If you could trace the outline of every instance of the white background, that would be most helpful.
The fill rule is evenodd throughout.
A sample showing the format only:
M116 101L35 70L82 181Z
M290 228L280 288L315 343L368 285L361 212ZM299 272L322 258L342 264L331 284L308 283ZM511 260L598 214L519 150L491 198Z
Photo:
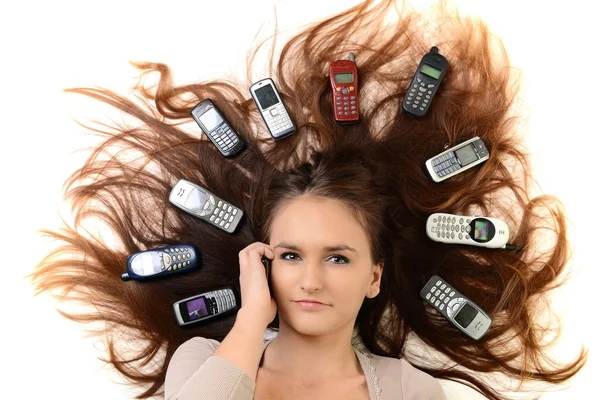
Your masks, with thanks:
M4 254L1 298L2 324L2 359L5 366L3 392L19 399L131 399L134 394L119 383L118 375L98 361L100 343L84 338L84 330L56 313L52 299L45 295L33 297L30 283L24 278L52 247L35 230L60 227L59 211L68 218L70 212L63 203L61 187L66 178L83 163L88 152L78 151L96 143L72 119L105 119L109 109L76 95L62 93L62 88L97 85L127 94L138 76L128 61L163 61L173 68L176 83L186 83L243 70L246 53L263 21L272 27L273 5L278 4L280 28L290 28L345 9L357 0L249 1L166 1L156 4L145 1L87 2L58 0L51 2L17 1L0 6L0 69L2 82L0 131L4 143L0 159L2 188L1 232ZM522 70L524 113L530 115L527 129L535 175L544 192L559 196L566 206L574 252L574 278L557 294L555 303L564 320L564 336L556 351L560 357L576 352L582 342L591 346L598 341L597 306L591 302L597 275L598 171L595 158L598 150L598 80L599 72L597 40L600 36L593 3L580 0L568 2L505 0L493 2L457 1L462 11L479 15L504 42L514 66ZM543 399L593 398L597 388L592 379L600 373L593 347L589 364L566 391L546 395ZM446 389L450 398L471 398L449 384ZM429 2L418 1L417 8Z

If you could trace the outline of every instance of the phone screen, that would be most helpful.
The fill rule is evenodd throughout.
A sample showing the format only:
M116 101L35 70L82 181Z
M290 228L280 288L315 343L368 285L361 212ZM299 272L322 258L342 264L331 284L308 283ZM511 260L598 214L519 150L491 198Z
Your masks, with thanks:
M336 83L352 83L354 80L354 74L352 73L338 73L334 74L334 79Z
M209 132L210 132L223 123L223 120L214 108L210 108L210 109L199 117L201 122Z
M185 305L185 314L184 311L184 306L180 307L182 316L186 322L193 321L204 317L209 315L207 307L204 296L187 301L184 305Z
M462 166L467 165L479 159L478 158L477 154L471 144L469 144L455 150L455 154L459 161Z
M423 64L423 65L419 71L435 79L439 79L441 75L442 71L435 68L427 64Z
M190 188L190 192L185 202L185 207L194 212L198 213L202 211L206 200L206 193L195 188Z
M155 274L161 272L162 263L159 256L159 252L155 251L149 252L144 252L137 254L133 256L130 262L130 266L133 272L141 276L146 276Z
M455 317L454 320L461 326L466 329L469 324L473 321L478 312L474 307L467 303L465 303L463 307Z
M487 221L483 221L477 220L475 222L474 236L473 234L475 240L488 241L489 224Z
M271 84L267 84L267 85L260 88L255 91L255 94L259 102L262 109L265 110L279 102L278 98Z

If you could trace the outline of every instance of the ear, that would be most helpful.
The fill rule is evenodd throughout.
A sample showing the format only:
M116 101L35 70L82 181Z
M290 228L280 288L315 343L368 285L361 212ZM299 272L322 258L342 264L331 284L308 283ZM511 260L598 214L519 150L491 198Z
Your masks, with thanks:
M374 298L379 294L382 275L383 273L384 263L382 259L380 262L374 265L372 274L372 278L367 292L366 297L370 298Z

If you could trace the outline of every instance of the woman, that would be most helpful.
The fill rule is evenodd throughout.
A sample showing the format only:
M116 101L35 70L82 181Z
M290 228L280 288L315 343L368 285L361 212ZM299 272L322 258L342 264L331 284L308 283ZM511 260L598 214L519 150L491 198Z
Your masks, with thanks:
M388 272L384 266L384 252L390 232L387 228L386 211L392 209L394 200L386 185L394 182L375 178L372 158L386 151L375 146L364 153L339 149L325 157L292 172L281 173L271 184L265 206L270 212L263 221L269 244L253 243L240 252L240 280L242 304L234 326L221 345L212 340L196 337L185 343L176 351L169 365L165 387L166 399L253 399L291 399L374 399L391 398L414 399L445 399L443 391L436 380L402 360L376 356L371 359L351 346L356 319L363 303L375 305L381 288L388 291L401 285L392 269ZM264 331L277 313L279 317L279 333L273 341L262 344ZM261 256L272 259L272 280L274 299L270 296ZM300 300L319 301L318 305L305 303ZM392 293L385 293L383 299L388 299Z
M157 86L146 80L136 88L140 103L103 89L87 88L71 90L107 103L138 120L131 126L117 125L105 129L106 139L68 182L68 194L74 205L75 224L62 232L50 233L65 243L41 262L32 277L39 291L50 290L64 301L81 301L94 307L66 314L75 320L103 323L109 361L132 382L143 388L138 397L151 397L165 388L169 397L184 399L191 390L196 397L220 398L213 392L202 392L203 388L250 397L254 386L256 398L321 395L330 397L348 395L365 398L386 398L444 398L432 377L464 383L490 399L511 399L510 389L528 390L528 383L562 384L583 367L586 351L564 364L554 362L545 350L547 327L536 318L544 293L556 286L569 257L564 215L558 199L529 196L529 165L516 130L515 99L518 86L503 49L482 23L463 18L442 7L424 17L395 7L395 1L365 2L292 36L272 62L270 72L298 128L292 136L275 142L271 140L247 91L251 82L213 81L174 87L166 64L138 63L143 78L154 72L161 74ZM429 240L423 229L428 216L435 212L492 216L506 221L519 251L493 250L469 246L445 245ZM478 342L469 339L423 302L418 293L433 274L442 277L480 306L494 320L490 329ZM202 270L148 282L123 282L120 278L127 255L137 251L176 243L193 243L201 250ZM246 218L234 234L226 233L174 208L168 201L169 190L181 178L200 184L245 212ZM231 283L241 290L242 308L237 316L182 330L173 321L172 302ZM401 105L419 60L434 44L448 60L449 69L426 117L419 121L402 114ZM335 124L327 70L331 61L345 58L350 50L357 55L360 101L360 123L344 126ZM226 160L206 138L201 138L188 113L199 101L210 97L248 145L238 156ZM490 160L442 183L432 182L423 164L444 149L478 135L490 150ZM270 297L259 256L273 258L273 301ZM202 383L200 372L228 371L226 385ZM89 220L103 222L113 235L95 236L85 229ZM274 340L262 343L265 325L280 332ZM307 299L323 302L321 309L308 309L297 301ZM553 246L538 246L550 230ZM354 251L324 248L342 245L353 247ZM507 378L509 384L498 384L497 375Z

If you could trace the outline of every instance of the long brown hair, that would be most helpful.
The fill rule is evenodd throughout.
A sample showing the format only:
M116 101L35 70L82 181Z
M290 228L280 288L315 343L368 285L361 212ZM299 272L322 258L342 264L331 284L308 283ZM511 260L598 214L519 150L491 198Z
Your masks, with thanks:
M367 1L333 17L312 25L290 39L271 61L270 71L298 128L293 136L276 142L269 138L247 89L251 83L222 80L174 86L168 66L156 62L135 63L142 75L135 92L140 102L97 87L68 89L108 104L136 119L136 124L94 128L106 138L66 183L66 198L73 204L74 223L58 231L45 231L61 244L37 266L32 276L37 292L50 291L60 300L90 305L78 312L64 312L67 317L79 322L103 322L104 329L94 332L107 340L107 360L141 390L139 399L160 393L170 358L178 346L195 335L222 341L233 324L234 316L190 329L180 329L173 320L172 302L228 283L239 287L238 252L253 241L267 241L271 216L286 200L305 193L339 199L350 206L370 237L374 260L383 259L385 264L380 295L363 303L356 322L358 338L372 354L406 359L435 377L465 383L491 399L507 399L506 389L487 379L499 373L520 382L562 383L578 372L586 361L585 349L569 364L554 363L547 355L547 328L537 318L545 293L560 284L569 256L564 212L558 199L547 196L532 197L527 154L520 144L519 117L514 107L519 85L500 41L492 37L482 22L462 17L442 5L425 16L404 10L391 0L377 2ZM434 212L487 215L506 220L513 233L511 241L522 248L519 252L440 244L430 241L423 232L427 216ZM488 334L476 343L462 335L420 299L419 290L433 273L441 276L481 306L494 320ZM141 250L177 243L195 243L201 251L202 271L154 281L124 283L120 278L128 255ZM236 234L227 234L169 205L168 192L180 177L195 182L245 211L246 217ZM420 121L401 113L401 102L419 59L434 44L448 60L450 67L428 117ZM340 126L334 122L327 74L329 62L346 57L350 50L357 54L361 100L360 124ZM442 183L429 180L423 162L445 148L475 136L481 137L490 150L490 160ZM212 98L248 146L235 158L225 159L191 122L190 109L203 98ZM442 358L434 358L408 345L415 338L438 351ZM88 222L100 223L111 233L110 242L84 228ZM148 84L147 75L158 71L160 77L156 85ZM548 240L548 231L553 244L542 249L539 244ZM257 48L249 57L250 70Z

